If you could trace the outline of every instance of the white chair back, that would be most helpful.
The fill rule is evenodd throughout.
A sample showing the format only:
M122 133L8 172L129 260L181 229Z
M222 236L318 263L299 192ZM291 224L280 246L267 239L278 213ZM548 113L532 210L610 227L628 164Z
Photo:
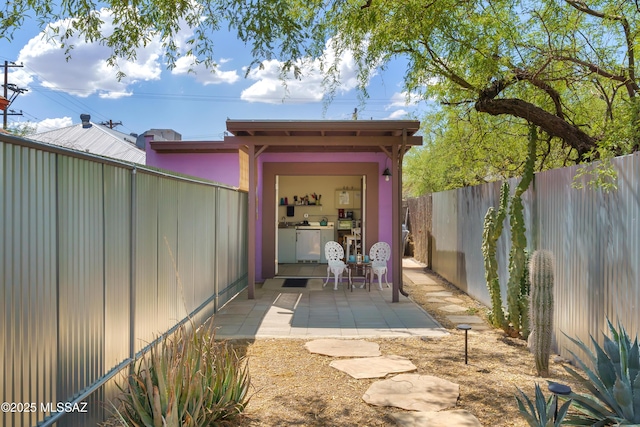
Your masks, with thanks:
M322 287L326 286L329 280L330 274L334 274L334 290L337 290L338 282L341 281L343 274L347 268L346 264L342 260L344 257L344 249L338 242L332 241L328 241L325 245L325 257L327 261L327 277Z
M378 242L371 246L369 257L372 263L377 263L382 262L385 266L389 260L391 255L391 251L389 243L384 242Z
M387 265L391 255L391 249L389 244L385 242L377 242L371 247L369 255L371 266L371 280L374 276L378 276L378 286L381 291L382 289L382 277L384 274L386 286L389 288L387 272L388 272Z
M325 257L328 263L332 261L341 261L344 257L344 250L341 245L337 242L333 241L328 241L325 245Z

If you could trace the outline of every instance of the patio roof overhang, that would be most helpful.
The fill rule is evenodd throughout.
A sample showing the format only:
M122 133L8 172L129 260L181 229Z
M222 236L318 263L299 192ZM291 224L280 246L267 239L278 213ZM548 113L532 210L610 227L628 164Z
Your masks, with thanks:
M351 120L347 121L315 120L308 121L274 120L263 121L257 120L229 120L227 122L227 130L233 136L226 136L223 142L243 146L261 146L261 152L378 152L383 151L390 155L394 147L403 147L403 154L412 146L422 146L422 137L414 136L419 129L419 121L405 121L377 120L365 121Z
M422 137L414 135L420 130L420 122L411 120L353 120L345 121L317 120L308 121L288 120L234 120L230 119L226 122L228 131L231 135L224 138L224 145L235 145L240 149L246 149L249 159L249 213L256 212L255 217L251 214L248 226L249 247L248 252L249 259L256 259L256 224L258 213L256 204L257 188L257 159L263 153L280 152L384 152L391 160L391 175L395 177L390 204L392 208L392 246L394 250L391 258L392 266L392 302L398 302L400 292L406 295L402 289L402 254L399 249L401 245L402 173L402 160L405 153L413 146L422 146ZM255 283L255 265L250 263L248 275L248 297L254 299Z

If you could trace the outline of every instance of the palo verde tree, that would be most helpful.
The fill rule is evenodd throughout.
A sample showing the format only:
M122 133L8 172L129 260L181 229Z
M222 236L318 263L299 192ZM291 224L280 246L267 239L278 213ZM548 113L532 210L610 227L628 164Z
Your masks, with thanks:
M27 19L37 19L42 26L63 19L64 24L49 31L48 35L72 54L71 36L77 35L109 46L113 53L109 63L117 64L117 59L135 57L135 49L157 38L164 48L168 67L172 67L179 56L186 56L214 68L214 34L222 24L227 25L251 48L255 61L251 66L260 66L264 59L281 60L283 79L299 77L304 61L321 58L328 46L334 51L333 60L324 57L328 100L340 81L338 64L343 53L351 53L358 64L360 85L365 98L367 83L372 75L396 57L408 62L404 82L407 92L439 101L442 105L463 108L491 116L517 118L524 128L530 123L538 127L542 139L547 138L571 151L574 161L636 151L640 148L640 115L636 52L640 43L639 26L640 8L637 2L625 0L471 0L463 2L451 0L166 0L54 2L50 0L14 0L0 5L0 38L11 39L13 33ZM190 36L183 40L180 28L191 28ZM111 26L100 25L108 14Z

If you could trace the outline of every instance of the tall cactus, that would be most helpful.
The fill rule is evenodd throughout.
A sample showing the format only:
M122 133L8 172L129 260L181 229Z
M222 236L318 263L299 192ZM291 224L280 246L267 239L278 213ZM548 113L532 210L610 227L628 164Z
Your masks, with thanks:
M526 230L523 211L522 195L528 188L533 178L536 154L537 133L536 128L533 124L530 128L528 148L528 154L523 175L516 189L511 201L510 212L511 238L512 242L509 263L509 278L507 286L507 306L509 314L508 318L514 335L522 335L523 338L527 338L529 329L526 303L527 295L522 292L526 287L521 286L522 279L525 274L527 258L526 253L527 240L525 234Z
M483 233L482 251L484 257L485 277L492 303L492 311L489 317L494 327L505 329L507 326L507 321L504 314L498 272L498 265L496 255L496 247L497 241L502 233L504 220L506 216L507 205L509 193L509 184L505 181L501 187L500 198L500 203L497 212L494 207L490 207L485 215Z
M530 315L532 331L530 338L531 351L534 355L537 373L541 376L548 376L549 372L549 360L551 349L553 322L554 301L553 296L554 274L553 269L553 256L551 252L544 250L537 250L532 254L529 266L530 287Z

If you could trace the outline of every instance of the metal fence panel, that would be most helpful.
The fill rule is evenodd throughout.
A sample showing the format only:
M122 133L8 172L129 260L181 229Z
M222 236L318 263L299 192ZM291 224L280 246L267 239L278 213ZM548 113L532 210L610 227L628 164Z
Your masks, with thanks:
M247 194L231 189L178 177L78 152L0 134L0 295L2 299L0 337L3 347L0 351L0 392L5 402L33 402L38 405L35 412L0 413L0 426L44 425L73 426L95 425L109 415L109 401L117 391L115 383L134 355L158 336L185 319L188 311L198 310L193 319L198 325L213 313L217 304L221 305L247 286ZM67 414L41 410L41 406L80 400L89 404L89 413ZM187 277L187 305L180 296L176 274L178 262ZM218 218L218 194L224 194L224 218ZM225 242L217 243L218 230L224 230ZM222 248L224 263L218 260L215 251ZM222 302L218 302L218 282L222 290Z
M167 330L175 325L187 315L182 289L180 288L183 277L177 266L178 244L178 214L180 207L178 202L179 182L168 178L156 178L158 181L159 191L162 196L157 199L157 226L158 230L157 257L157 283L158 305L159 314L156 319L159 330Z
M158 273L160 238L163 232L159 226L159 218L162 214L159 209L160 192L157 177L149 174L135 173L135 229L134 233L135 241L135 280L133 284L134 294L134 351L139 352L157 337L158 327L162 326L158 318L158 306L160 302L158 288L160 283Z
M587 188L578 190L572 187L577 167L559 169L536 174L531 187L523 196L528 250L550 249L555 255L555 347L564 357L569 357L568 349L577 350L562 333L588 341L590 334L599 339L606 330L606 319L622 323L633 336L640 332L640 318L637 314L640 301L640 281L637 261L640 257L640 156L636 154L615 159L612 164L618 173L618 190L610 193ZM484 217L489 206L498 207L501 182L439 193L430 195L433 202L431 231L434 242L431 252L433 270L486 305L491 305L484 277L484 266L481 248ZM498 242L497 254L501 287L505 304L510 244L509 219ZM513 178L509 183L512 196L519 181ZM419 207L420 201L409 203Z
M219 189L218 193L217 214L218 220L216 234L216 280L219 284L218 295L218 306L220 307L230 300L240 290L247 286L248 263L247 256L247 249L248 243L246 229L243 225L247 223L248 215L248 198L240 193L230 191L226 189Z
M57 295L56 290L57 269L55 248L57 236L56 229L56 202L55 155L24 147L0 143L0 280L2 284L0 322L0 341L2 345L0 352L0 392L4 401L23 402L56 400L56 381L58 365L56 335L57 331L56 314ZM39 412L0 413L0 424L4 426L17 426L32 425L45 416Z
M104 250L104 210L102 164L80 159L65 157L58 157L58 208L59 244L58 341L59 350L66 356L58 360L58 400L63 401L70 400L78 391L86 388L106 373L104 365Z
M104 271L104 282L105 304L104 312L105 332L105 369L110 370L130 356L131 322L130 323L131 300L130 290L131 280L131 170L104 164L104 242L105 246Z

